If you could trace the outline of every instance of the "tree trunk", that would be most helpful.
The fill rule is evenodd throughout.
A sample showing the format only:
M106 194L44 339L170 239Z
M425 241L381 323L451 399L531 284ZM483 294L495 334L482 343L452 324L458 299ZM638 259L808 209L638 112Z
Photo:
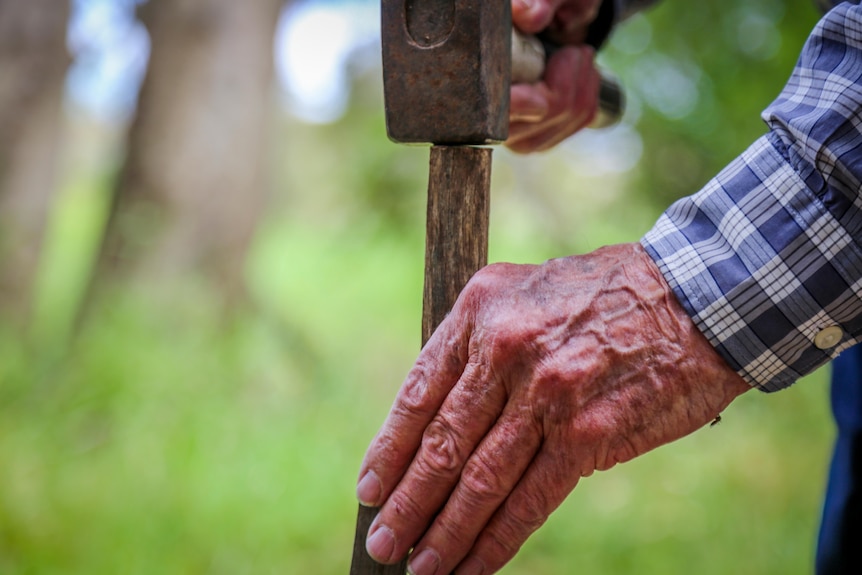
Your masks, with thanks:
M197 275L213 281L228 304L243 294L243 262L266 196L267 131L273 110L273 40L283 0L257 0L248 3L231 0L152 0L141 8L141 18L149 32L152 45L148 71L141 90L137 113L129 134L126 159L118 181L94 282L101 283L107 278L147 285L164 285L165 280Z
M0 0L0 322L9 322L18 327L24 327L29 319L46 221L57 180L59 143L61 134L63 86L69 59L65 42L70 7L66 0Z

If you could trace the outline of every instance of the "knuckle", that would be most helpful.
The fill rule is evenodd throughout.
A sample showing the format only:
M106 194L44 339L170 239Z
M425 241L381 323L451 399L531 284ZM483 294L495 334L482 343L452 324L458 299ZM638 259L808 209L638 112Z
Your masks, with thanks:
M507 504L495 517L491 524L484 531L480 541L476 544L477 551L489 569L493 572L509 561L519 550L530 534L540 527L544 521L541 515L527 512L512 511L511 506Z
M463 290L466 299L470 300L475 299L483 299L487 296L495 293L499 288L501 280L514 268L518 266L514 264L502 263L492 263L478 270L471 278Z
M596 462L596 469L602 471L607 470L619 463L623 463L633 459L640 453L634 442L628 436L619 436L610 448L604 450L605 457L601 460Z
M490 556L501 558L506 561L517 553L523 543L512 537L508 529L497 527L496 529L492 529L487 532L487 541L491 548Z
M436 476L449 476L457 472L463 466L463 457L459 449L460 437L451 424L441 417L437 417L429 425L425 431L422 442L422 453L419 459L428 474Z
M416 365L412 368L403 384L397 400L393 407L393 411L401 415L410 417L421 416L426 416L433 411L433 406L430 406L428 400L427 372L425 366L422 362L417 361Z
M490 464L482 454L476 452L465 465L461 478L461 483L467 494L467 500L475 501L478 505L504 497L507 491L503 482L501 471Z
M477 271L471 278L465 286L459 296L460 303L469 308L476 302L484 300L487 295L492 292L493 286L496 282L491 271L487 266Z
M399 489L392 494L386 506L398 520L386 523L393 527L403 524L416 524L421 521L425 520L427 513L418 500L412 496L409 492Z
M542 525L548 514L546 497L540 492L534 492L520 498L517 503L511 502L503 509L507 520L504 524L508 526L510 538L521 542Z
M499 568L511 559L519 550L528 537L543 524L547 516L546 508L547 502L546 498L540 494L519 497L517 504L509 500L482 534L482 539L477 545L477 549L484 562L492 572Z
M442 514L434 521L434 529L438 530L438 537L449 543L447 547L453 543L457 545L462 545L467 537L464 527L464 522L444 514Z

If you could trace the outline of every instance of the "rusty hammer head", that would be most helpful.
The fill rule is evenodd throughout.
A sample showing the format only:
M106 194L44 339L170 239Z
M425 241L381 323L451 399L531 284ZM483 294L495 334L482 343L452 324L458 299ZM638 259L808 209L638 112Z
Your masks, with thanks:
M458 145L485 144L504 141L508 133L509 92L511 72L511 0L382 0L382 47L386 124L389 137L396 142Z

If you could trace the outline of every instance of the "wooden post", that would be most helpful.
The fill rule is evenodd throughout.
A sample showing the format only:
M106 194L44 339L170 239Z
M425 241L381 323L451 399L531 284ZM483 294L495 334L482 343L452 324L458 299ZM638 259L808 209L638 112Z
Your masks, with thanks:
M487 264L490 199L490 182L492 150L488 148L432 146L430 156L426 233L425 275L423 299L422 342L423 346L454 304L460 292L474 273ZM380 565L366 553L365 542L368 530L379 509L359 506L350 575L405 575L407 559L393 565Z
M489 198L492 148L435 146L431 147L426 225L426 245L422 332L422 346L453 306L460 292L474 273L487 264L490 197Z

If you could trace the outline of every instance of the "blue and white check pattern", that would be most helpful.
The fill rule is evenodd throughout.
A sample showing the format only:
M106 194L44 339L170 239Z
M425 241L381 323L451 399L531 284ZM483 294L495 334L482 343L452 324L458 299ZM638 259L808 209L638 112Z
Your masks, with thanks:
M862 7L845 2L829 12L810 35L792 76L781 94L762 114L770 130L697 193L672 205L641 241L700 330L723 356L749 383L767 392L787 387L862 339L862 100ZM823 351L813 342L821 329L840 325L844 335L836 345Z

